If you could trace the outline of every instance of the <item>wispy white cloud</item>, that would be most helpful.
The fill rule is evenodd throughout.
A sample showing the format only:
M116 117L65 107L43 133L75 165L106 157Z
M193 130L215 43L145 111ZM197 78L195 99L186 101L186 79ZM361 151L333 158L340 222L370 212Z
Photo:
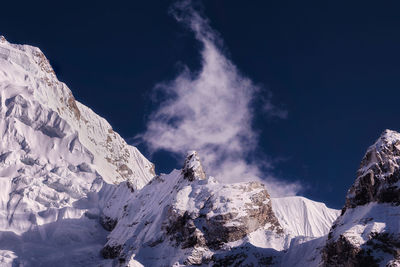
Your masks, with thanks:
M150 115L146 131L139 136L147 145L151 152L164 150L183 155L189 150L198 150L207 172L223 182L233 182L249 180L261 180L266 183L270 192L275 196L294 195L301 187L297 184L280 181L269 174L265 174L260 170L269 165L267 161L255 159L253 154L258 143L258 135L252 126L254 111L252 107L253 101L262 89L239 72L237 68L224 54L221 49L222 41L219 36L210 26L207 20L201 16L193 8L190 1L182 1L175 5L172 14L178 21L188 26L194 33L197 40L202 44L201 57L201 70L194 72L185 67L179 75L172 81L160 83L155 88L157 92L162 92L166 99L160 103L158 109ZM270 116L281 118L287 118L287 111L274 107L269 97L264 103L264 111Z

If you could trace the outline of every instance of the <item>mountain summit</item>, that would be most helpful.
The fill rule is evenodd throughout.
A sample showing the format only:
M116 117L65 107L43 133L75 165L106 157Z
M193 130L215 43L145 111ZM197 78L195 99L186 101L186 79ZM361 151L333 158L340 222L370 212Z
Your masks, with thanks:
M204 171L198 155L196 151L189 151L186 158L184 165L182 169L182 175L187 179L190 181L198 180L202 180L206 179L206 175Z
M400 266L400 226L399 222L400 202L399 182L400 178L400 134L390 130L385 130L377 141L367 150L357 174L357 179L348 192L342 214L333 225L330 231L328 241L324 250L324 266Z
M130 146L113 130L109 123L76 100L66 85L58 80L49 62L39 49L31 46L9 44L3 36L0 40L0 220L0 262L12 262L29 266L58 264L59 257L66 257L65 264L71 266L78 264L74 258L85 257L84 264L96 263L96 259L101 260L97 243L105 238L105 233L98 229L98 218L103 208L101 200L108 196L98 194L108 186L124 182L129 183L134 190L138 190L154 177L154 166L134 147Z
M361 165L357 173L357 177L356 181L349 191L346 198L346 204L345 208L352 208L374 202L385 203L400 204L400 190L399 186L400 174L400 134L394 131L389 130L385 130L375 144L370 147L362 160Z

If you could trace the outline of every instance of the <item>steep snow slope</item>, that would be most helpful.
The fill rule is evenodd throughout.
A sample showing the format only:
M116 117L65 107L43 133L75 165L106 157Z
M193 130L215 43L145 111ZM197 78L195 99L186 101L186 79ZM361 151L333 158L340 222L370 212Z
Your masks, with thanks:
M273 210L281 225L287 233L293 236L320 237L326 235L329 231L333 222L339 215L341 211L338 210L327 208L325 204L323 203L312 201L303 197L295 197L272 198L272 204Z
M32 135L39 131L53 142L71 137L68 150L73 151L76 140L90 153L97 172L109 183L119 182L129 179L136 189L143 187L154 175L153 165L145 159L137 149L128 145L118 134L114 132L108 122L97 115L90 109L76 101L71 92L65 84L58 81L49 63L41 51L37 48L25 45L15 45L7 42L4 37L0 37L0 78L1 108L3 117L9 121L16 118L18 124L22 124L29 128L33 130ZM12 122L5 122L5 127L13 128ZM24 132L19 134L24 136Z
M318 267L322 266L322 251L326 243L327 235L317 238L309 240L310 239L298 238L294 239L289 249L280 255L280 260L277 266L284 267Z
M333 223L340 214L339 210L327 208L325 204L318 202L312 201L303 197L292 196L294 197L272 198L272 204L273 210L290 242L285 251L282 251L277 257L275 266L288 267L319 266L321 261L321 252L327 239L327 235Z
M100 226L98 218L102 213L103 206L111 192L117 189L112 184L124 181L134 190L142 188L154 175L153 166L136 148L128 145L111 127L105 120L83 105L74 100L71 92L66 85L58 81L48 61L38 48L11 44L0 36L0 262L9 262L14 257L14 262L29 266L42 265L52 265L60 260L66 266L93 263L101 259L98 252L105 243L106 231Z

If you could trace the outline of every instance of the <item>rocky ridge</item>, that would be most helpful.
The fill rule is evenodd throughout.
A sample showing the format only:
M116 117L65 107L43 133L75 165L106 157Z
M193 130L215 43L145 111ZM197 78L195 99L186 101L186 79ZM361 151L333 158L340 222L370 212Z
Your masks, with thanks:
M348 192L345 206L340 217L336 220L331 229L323 253L323 266L400 266L400 226L398 222L400 213L399 190L400 134L393 131L385 130L375 144L370 147L362 160L361 165L357 173L357 179Z
M400 170L399 166L400 162L400 134L394 131L389 130L385 130L375 144L370 147L362 160L361 165L357 173L357 178L347 195L345 209L364 205L372 202L385 203L390 203L396 205L400 205L400 190L399 186L400 174Z

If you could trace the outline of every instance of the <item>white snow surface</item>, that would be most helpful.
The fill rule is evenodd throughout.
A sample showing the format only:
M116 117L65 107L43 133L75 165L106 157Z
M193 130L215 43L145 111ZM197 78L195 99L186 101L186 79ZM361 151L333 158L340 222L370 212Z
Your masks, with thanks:
M321 251L325 245L327 238L326 234L324 236L317 238L308 240L303 238L292 240L292 244L290 248L281 255L280 260L276 265L282 267L318 267L322 265ZM297 244L293 243L300 242Z
M327 208L325 204L307 199L303 197L294 196L292 197L272 198L272 204L274 212L282 227L286 230L287 234L295 237L299 236L312 237L314 238L326 235L329 231L333 223L340 214L340 210Z
M332 237L329 241L333 242L337 241L340 237L345 237L354 247L365 247L375 234L383 234L393 238L397 242L400 229L399 217L400 211L400 207L387 203L381 203L371 202L371 203L351 209L347 209L344 215L340 216L335 223L335 228L332 229ZM374 249L371 255L380 260L380 266L386 266L393 258L394 256L384 250ZM398 264L397 261L392 264Z
M398 216L400 212L400 207L389 204L380 204L373 202L366 205L360 206L353 209L348 209L344 215L340 217L335 224L337 225L333 232L332 239L334 241L338 239L340 235L345 235L355 246L360 246L369 240L371 233L380 233L384 232L389 233L400 233L400 225L398 220Z

